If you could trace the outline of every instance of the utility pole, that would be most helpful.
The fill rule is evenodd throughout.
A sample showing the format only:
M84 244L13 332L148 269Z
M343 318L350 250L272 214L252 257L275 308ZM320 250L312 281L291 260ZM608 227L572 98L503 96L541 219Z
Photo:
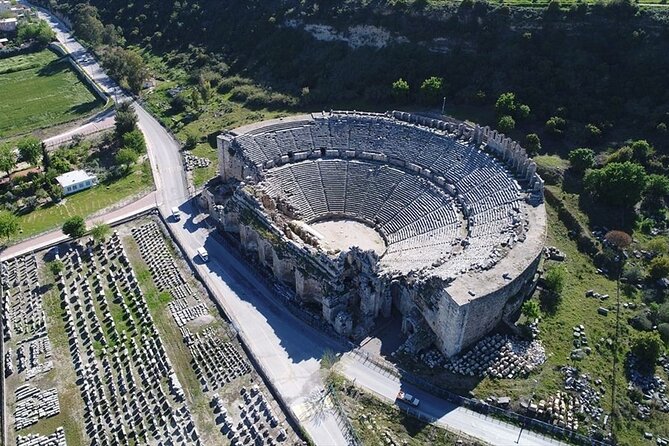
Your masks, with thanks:
M619 347L620 323L620 280L626 257L625 248L631 244L632 238L626 232L613 230L605 234L605 240L616 249L617 253L616 260L616 278L616 314L615 337L613 356L612 388L611 397L611 440L614 445L617 443L616 438L615 425L617 421L616 393L617 383L616 377Z
M441 113L443 116L445 113L446 98L444 95L443 99Z

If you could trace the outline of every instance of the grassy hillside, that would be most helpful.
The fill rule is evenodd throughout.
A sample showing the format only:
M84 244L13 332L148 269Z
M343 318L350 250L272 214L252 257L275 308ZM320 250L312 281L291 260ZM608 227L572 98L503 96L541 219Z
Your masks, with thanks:
M91 0L102 23L118 26L127 42L161 58L164 69L160 75L175 81L177 73L188 73L187 82L197 85L199 73L208 72L227 78L243 77L249 85L236 85L231 100L254 108L297 109L327 109L340 106L374 109L421 107L439 109L444 95L449 105L491 108L500 94L509 90L532 109L528 117L518 121L512 135L522 142L526 133L538 133L555 148L578 145L602 146L630 138L650 138L661 151L668 141L668 132L660 130L669 122L669 82L664 74L669 70L669 37L666 12L641 9L627 0L591 5L577 4L564 8L518 8L495 3L418 1L252 1L243 2L200 0L188 3L159 0L136 2ZM352 26L375 26L392 37L382 49L366 45L354 50L343 41L318 41L303 29L308 24L328 25L335 32L347 37ZM433 75L444 79L443 90L428 96L420 88L423 81ZM546 121L555 115L566 120L566 129L560 136L545 132ZM408 96L397 98L390 87L397 78L407 79L410 89ZM77 11L65 0L51 1L76 18ZM232 91L229 84L220 88L224 94ZM485 124L498 124L495 115ZM592 136L590 124L599 130Z

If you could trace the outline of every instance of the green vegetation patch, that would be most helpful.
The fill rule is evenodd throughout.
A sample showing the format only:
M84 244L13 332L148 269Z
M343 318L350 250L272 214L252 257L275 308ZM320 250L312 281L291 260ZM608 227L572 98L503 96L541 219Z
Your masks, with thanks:
M75 215L89 216L114 204L148 190L152 187L152 179L151 170L147 160L141 165L133 166L132 173L107 183L103 183L90 189L68 196L59 204L46 206L35 210L28 214L20 216L20 225L23 231L20 235L21 238L26 238L55 228L62 224L66 219Z
M0 138L21 134L73 120L92 113L104 105L82 82L70 66L66 59L60 58L50 51L45 50L40 53L18 56L3 60L0 66L0 122Z
M208 181L216 175L218 160L218 154L216 148L212 148L209 144L199 144L190 152L195 156L208 159L212 162L209 166L202 168L197 168L193 170L193 183L196 188L203 186Z

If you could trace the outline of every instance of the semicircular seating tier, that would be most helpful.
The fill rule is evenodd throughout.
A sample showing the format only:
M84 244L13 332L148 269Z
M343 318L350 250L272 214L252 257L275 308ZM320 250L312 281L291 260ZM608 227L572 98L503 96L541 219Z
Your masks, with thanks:
M329 216L341 215L366 221L376 227L389 244L381 266L404 273L428 267L442 277L451 277L467 271L487 269L495 264L524 232L522 190L506 167L474 144L457 140L443 133L381 117L338 116L329 118L266 126L236 137L235 143L254 164L264 170L263 188L272 196L285 196L304 220L310 222ZM322 159L318 161L300 162L272 168L276 161L289 163L315 156L352 157L363 152L383 154L391 165L393 160L409 161L443 177L456 191L455 201L433 184L414 173L398 168L370 163ZM462 209L467 217L466 231L462 234L460 221L456 207ZM421 195L396 196L412 188ZM425 208L423 201L428 196L433 198ZM381 195L370 200L377 189ZM364 203L364 209L355 206Z

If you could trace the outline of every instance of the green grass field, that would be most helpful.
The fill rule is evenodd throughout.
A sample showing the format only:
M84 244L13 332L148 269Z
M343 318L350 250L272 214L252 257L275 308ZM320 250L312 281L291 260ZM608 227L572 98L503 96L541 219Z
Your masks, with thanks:
M68 218L75 215L80 215L86 217L123 200L138 194L143 191L148 191L153 185L153 180L151 170L147 160L144 164L135 166L133 172L119 179L108 184L104 183L90 189L65 197L61 204L39 208L28 214L19 217L21 227L23 232L17 235L15 239L24 239L60 226Z
M49 50L45 50L38 53L17 56L0 61L0 134L0 138L18 135L70 121L90 114L104 105L78 77L68 63Z
M192 154L199 157L206 158L212 161L209 167L193 169L193 182L195 187L198 188L204 185L209 180L215 176L218 163L218 157L217 150L211 147L210 145L205 143L206 144L199 144L192 150Z

